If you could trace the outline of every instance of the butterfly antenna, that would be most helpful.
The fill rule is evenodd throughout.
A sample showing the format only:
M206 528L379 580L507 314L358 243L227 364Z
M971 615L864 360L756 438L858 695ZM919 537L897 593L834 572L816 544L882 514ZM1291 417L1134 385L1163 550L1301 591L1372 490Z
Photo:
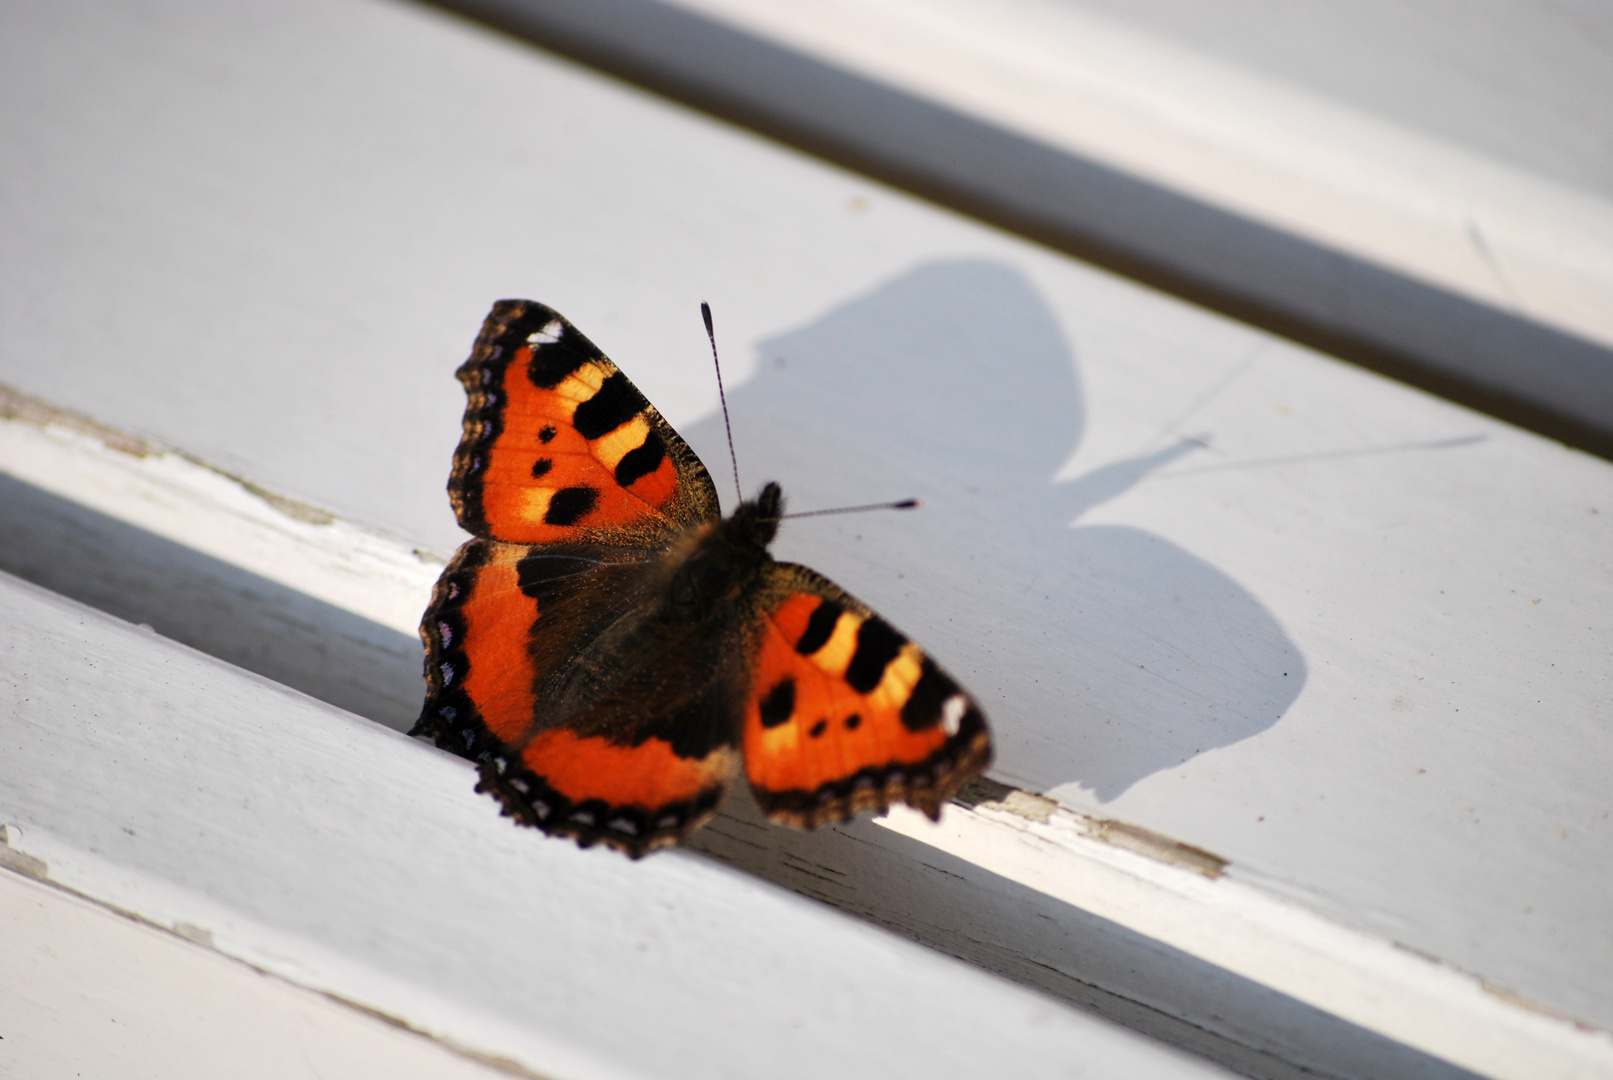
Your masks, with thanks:
M922 499L911 498L897 501L792 513L781 515L780 520L798 518L862 512L878 510L903 510L923 507Z
M740 501L744 501L743 490L740 482L730 420L723 385L710 307L708 303L701 301L701 311L706 331L711 344L720 400L723 413L736 490Z

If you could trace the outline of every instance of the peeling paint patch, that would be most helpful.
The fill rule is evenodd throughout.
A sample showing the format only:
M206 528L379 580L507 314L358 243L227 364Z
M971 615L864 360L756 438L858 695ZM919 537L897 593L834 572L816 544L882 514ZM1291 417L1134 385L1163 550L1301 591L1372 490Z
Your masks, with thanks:
M173 925L173 932L179 936L196 943L210 948L214 948L214 939L210 930L190 923L180 922Z
M1571 1024L1580 1031L1590 1033L1600 1033L1602 1029L1583 1020L1543 1005L1515 992L1499 986L1481 977L1477 980L1483 991L1511 1005L1548 1017Z
M1093 817L1066 810L1064 814L1073 821L1084 835L1160 862L1189 869L1212 879L1220 878L1231 861L1208 851L1131 823L1099 817ZM1056 800L1029 792L983 777L977 777L963 786L953 800L956 804L973 809L985 809L1007 812L1030 821L1046 824L1061 807Z
M1034 822L1046 824L1059 805L1056 800L1019 789L982 777L976 777L967 783L954 797L954 803L971 808L985 808L1007 812Z
M165 452L166 448L102 424L84 415L54 406L25 394L4 384L0 384L0 420L17 421L41 428L56 426L97 439L109 448L140 458Z
M243 488L286 516L314 525L330 525L336 520L334 514L302 502L270 491L242 478L221 472L221 474L233 480ZM196 465L201 463L191 459Z
M47 863L43 860L25 853L13 846L13 841L20 841L22 832L14 825L0 826L0 867L43 881L49 880Z
M1229 860L1208 851L1130 823L1110 819L1092 817L1084 819L1084 831L1091 837L1157 861L1190 869L1212 879L1219 878L1230 864Z
M275 493L172 447L110 427L82 414L56 406L0 382L0 421L18 422L42 429L59 428L97 440L110 449L138 458L144 458L169 454L228 479L287 517L315 525L330 525L336 520L333 514L297 500Z

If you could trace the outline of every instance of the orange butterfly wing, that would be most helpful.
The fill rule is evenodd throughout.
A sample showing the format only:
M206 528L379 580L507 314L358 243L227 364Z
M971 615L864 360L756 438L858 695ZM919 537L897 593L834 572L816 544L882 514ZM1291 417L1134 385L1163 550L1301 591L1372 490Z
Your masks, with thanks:
M984 716L976 702L926 654L864 605L809 568L777 562L767 568L768 581L760 599L760 629L742 721L744 766L759 807L775 821L807 828L904 801L936 820L945 801L991 761L991 743Z
M656 569L680 535L719 516L717 498L706 470L683 440L602 352L553 310L528 300L496 302L458 376L469 397L449 485L450 498L461 526L479 537L463 546L441 576L421 625L428 694L413 734L433 737L441 747L480 763L480 789L495 794L510 817L589 844L601 840L634 855L680 840L710 816L738 765L729 685L713 685L722 666L706 654L674 659L611 653L612 633L655 604ZM705 674L656 686L669 667Z
M550 308L530 301L505 300L495 303L466 363L456 372L469 397L449 485L450 499L461 527L475 535L524 544L593 539L609 543L650 543L674 530L719 517L717 496L704 466L641 393L596 346Z
M609 632L647 607L646 562L600 546L554 550L477 539L464 545L440 578L420 631L427 647L427 699L413 734L433 736L439 746L480 764L479 790L497 796L506 815L555 835L572 836L585 846L601 841L635 856L677 843L710 818L738 767L730 675L721 665L721 643L690 641L686 648L706 655L610 653ZM611 685L607 693L592 693L589 679L598 677Z
M479 789L497 796L506 814L552 834L605 843L635 856L680 841L711 816L742 761L760 807L776 821L807 828L902 800L936 818L944 801L991 760L984 715L970 696L915 645L829 581L802 567L765 561L754 571L720 559L700 571L716 574L725 614L703 622L666 621L680 589L707 589L711 583L682 577L706 542L740 519L719 520L717 497L702 463L613 363L553 310L529 301L500 301L489 314L469 360L457 372L469 397L448 491L461 526L475 534L443 572L422 622L428 696L414 731L479 764Z

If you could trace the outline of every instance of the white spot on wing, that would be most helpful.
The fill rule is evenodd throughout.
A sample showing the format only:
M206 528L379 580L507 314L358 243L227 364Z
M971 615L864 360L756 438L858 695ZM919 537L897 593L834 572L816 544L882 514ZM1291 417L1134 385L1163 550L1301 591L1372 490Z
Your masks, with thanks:
M968 700L963 694L957 693L946 699L941 708L941 723L945 732L949 737L956 734L960 727L961 720L967 711L968 707Z
M563 324L558 318L551 321L541 329L529 335L527 340L530 345L538 345L553 344L559 340L563 332Z

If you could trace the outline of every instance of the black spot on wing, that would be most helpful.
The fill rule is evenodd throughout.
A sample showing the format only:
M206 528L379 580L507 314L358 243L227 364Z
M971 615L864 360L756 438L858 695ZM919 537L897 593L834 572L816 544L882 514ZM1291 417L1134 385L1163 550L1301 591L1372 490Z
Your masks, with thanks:
M594 508L599 494L596 488L584 486L561 488L552 496L544 517L544 524L559 526L567 526L574 525Z
M528 376L535 385L544 389L552 389L573 373L591 361L589 357L567 346L564 335L559 343L547 344L533 344L532 349L532 358L528 365Z
M860 694L867 694L877 687L882 678L887 665L896 657L906 640L889 625L877 616L871 616L858 629L857 646L845 675L849 685Z
M553 464L552 460L547 458L540 458L534 462L531 471L532 478L540 478L547 474L551 469Z
M815 738L821 737L827 729L828 725L827 719L820 719L810 728L808 733L810 737Z
M787 677L773 687L760 704L760 720L764 728L772 728L781 725L789 720L793 714L795 706L795 684L793 678Z
M843 609L840 605L824 599L810 616L805 630L795 646L797 652L802 655L812 655L826 644Z
M573 418L575 429L587 439L596 439L614 430L634 417L647 406L647 401L619 370L605 380L596 394L576 408Z
M940 723L943 703L961 690L959 686L936 665L929 657L925 656L922 662L920 677L902 708L900 715L904 726L912 731L923 731Z
M860 714L853 713L845 719L844 724L846 730L850 731L855 730L860 726L861 722Z
M615 475L616 482L624 487L629 487L637 480L656 471L665 457L664 445L657 432L651 431L647 435L643 443L622 457L616 466Z
M545 425L539 432L538 437L541 443L547 444L555 438L557 434L557 429L552 425Z

